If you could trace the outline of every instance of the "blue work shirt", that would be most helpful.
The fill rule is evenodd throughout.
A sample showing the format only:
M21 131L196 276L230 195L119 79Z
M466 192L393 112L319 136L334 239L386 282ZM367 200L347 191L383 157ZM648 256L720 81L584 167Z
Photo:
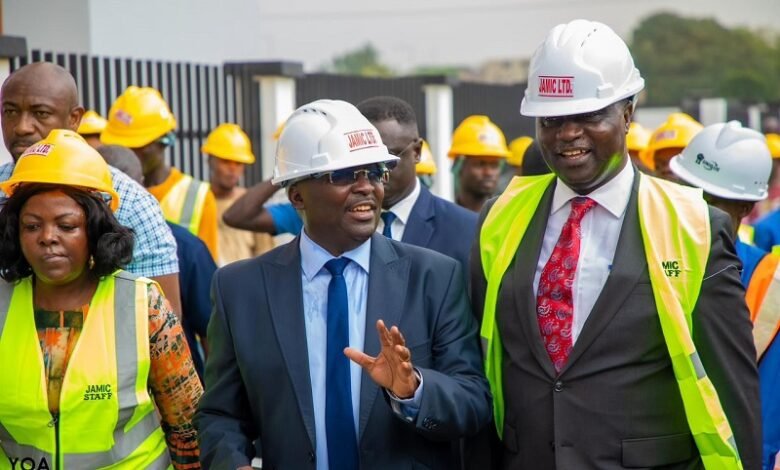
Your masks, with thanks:
M288 233L295 235L298 235L303 230L303 223L296 209L289 203L281 203L267 206L266 208L273 221L276 235Z
M780 400L775 399L780 389L780 342L776 337L767 350L759 363L760 395L762 399L763 447L763 469L768 470L773 470L776 455L780 449ZM741 277L742 282L747 290L756 267L767 254L765 251L755 246L749 245L737 239L735 243L736 252L743 264L743 269Z
M735 242L735 248L737 256L741 261L743 266L741 274L741 280L744 288L747 289L750 283L750 281L756 268L761 261L767 254L767 252L755 246L744 243L738 237Z
M775 462L775 457L780 450L780 399L778 399L778 390L780 390L780 341L776 336L759 363L760 393L762 401L763 445L763 469L773 470Z

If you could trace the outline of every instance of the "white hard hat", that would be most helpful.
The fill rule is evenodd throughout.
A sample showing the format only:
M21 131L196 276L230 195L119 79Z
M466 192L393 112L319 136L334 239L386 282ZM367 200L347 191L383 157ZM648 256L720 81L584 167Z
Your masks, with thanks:
M579 19L554 27L535 52L530 62L528 83L520 110L521 114L532 117L545 117L562 116L593 112L636 94L644 88L644 80L635 66L630 52L624 41L609 27L601 23Z
M772 168L772 159L764 135L749 128L743 128L737 120L708 126L695 135L683 152L670 160L670 168L680 178L690 184L701 188L707 193L726 199L749 201L758 201L767 198L768 182Z
M318 100L300 107L288 118L281 133L277 144L273 184L281 184L313 175L319 173L360 166L400 160L399 158L390 154L382 142L378 131L359 111L355 106L345 101L333 100Z

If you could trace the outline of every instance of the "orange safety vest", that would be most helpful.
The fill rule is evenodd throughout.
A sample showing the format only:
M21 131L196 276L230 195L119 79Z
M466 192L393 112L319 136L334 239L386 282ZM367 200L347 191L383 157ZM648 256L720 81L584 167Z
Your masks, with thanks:
M753 273L746 294L746 300L754 326L753 335L757 353L757 358L760 360L780 330L780 256L768 253L759 263Z

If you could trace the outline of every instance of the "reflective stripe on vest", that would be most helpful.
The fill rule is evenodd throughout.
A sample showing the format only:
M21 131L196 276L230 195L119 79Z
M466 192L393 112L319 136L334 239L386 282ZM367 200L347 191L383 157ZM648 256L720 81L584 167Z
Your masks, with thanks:
M639 219L652 287L661 326L683 402L687 420L705 467L709 469L742 469L731 429L714 388L701 363L691 336L691 316L696 303L705 271L711 243L708 209L699 191L640 174L638 201ZM486 217L480 233L481 258L487 285L481 332L485 354L485 368L494 398L494 416L498 434L502 436L504 417L504 403L501 361L503 350L496 320L496 306L501 281L516 252L545 192L554 179L554 175L515 178L495 203Z
M757 352L757 358L760 360L777 335L780 328L780 256L769 254L764 257L753 272L746 294L746 299L754 326L753 331L753 337Z
M13 391L0 396L0 469L9 468L10 459L32 458L39 467L40 458L46 458L49 468L55 468L55 452L59 449L60 469L135 468L170 468L170 460L163 433L147 390L150 363L148 336L148 280L118 272L101 280L91 302L82 332L70 360L60 396L59 431L59 447L56 442L55 429L48 405L45 374L33 316L31 278L26 278L14 287L4 283L0 287L0 389ZM15 361L8 359L8 351L16 351ZM20 361L21 357L38 359Z
M175 183L160 201L160 205L166 220L184 227L191 233L197 237L202 217L205 201L210 188L208 183L195 180L190 175L183 175L181 179Z

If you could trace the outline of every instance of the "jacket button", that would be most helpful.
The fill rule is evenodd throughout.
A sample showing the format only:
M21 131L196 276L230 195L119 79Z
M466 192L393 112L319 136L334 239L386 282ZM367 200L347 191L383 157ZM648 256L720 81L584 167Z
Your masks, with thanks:
M559 380L560 381L556 381L553 388L555 392L561 392L563 389L563 382Z
M312 451L311 450L308 454L309 460L310 462L314 462L316 458L316 454Z

